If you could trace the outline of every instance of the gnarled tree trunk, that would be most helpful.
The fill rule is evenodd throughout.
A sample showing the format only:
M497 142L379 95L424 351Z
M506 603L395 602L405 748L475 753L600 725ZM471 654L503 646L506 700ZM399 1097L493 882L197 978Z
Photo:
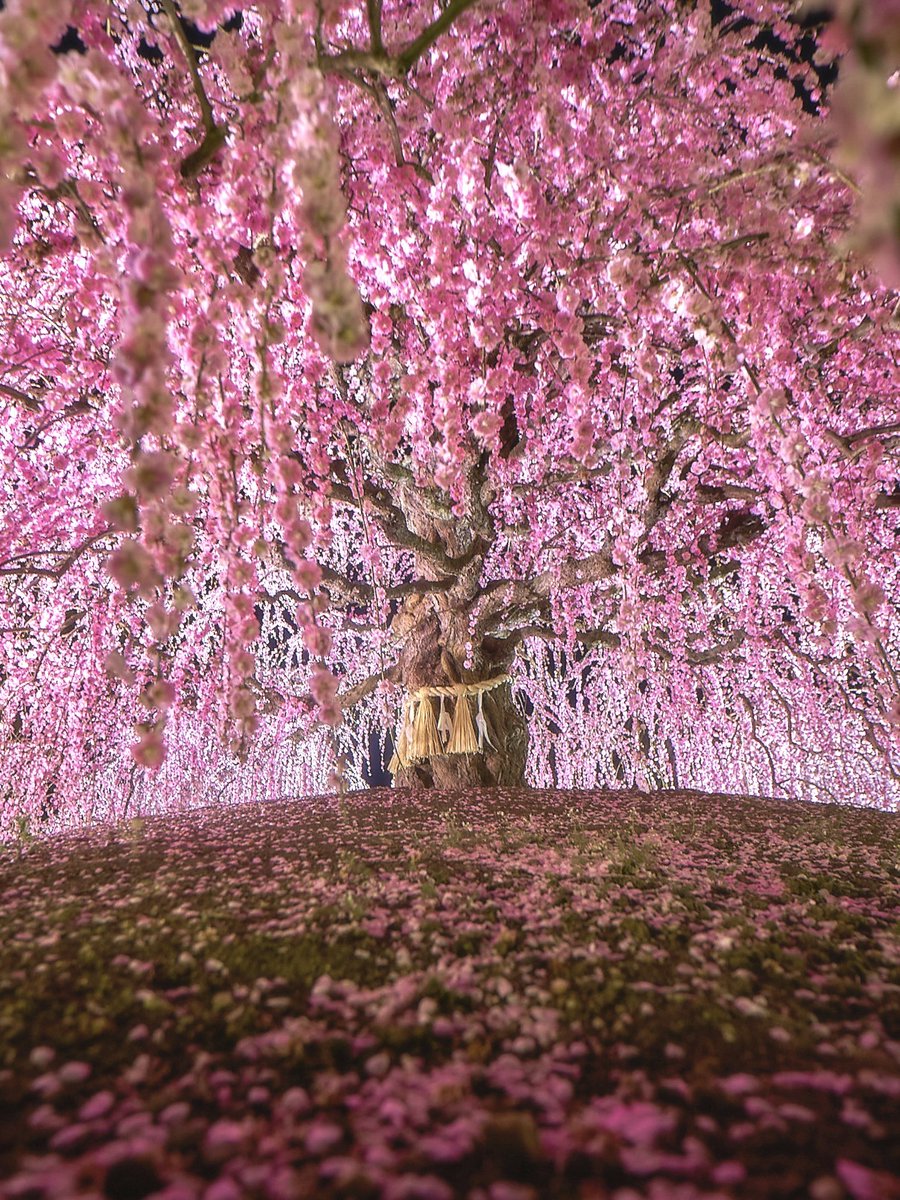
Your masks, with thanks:
M484 753L435 755L400 768L394 776L394 787L457 789L472 785L483 786L499 785L524 786L528 741L527 720L514 699L509 683L481 693L481 702L491 746L486 745ZM472 648L472 666L469 670L459 665L465 661L467 625L461 613L458 621L441 620L433 612L419 614L401 652L397 676L408 694L422 687L482 682L507 672L510 661L493 657L484 645Z

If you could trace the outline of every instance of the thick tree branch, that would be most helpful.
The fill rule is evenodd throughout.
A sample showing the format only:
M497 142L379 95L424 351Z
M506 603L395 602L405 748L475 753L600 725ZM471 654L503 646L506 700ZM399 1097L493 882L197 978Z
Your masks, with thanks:
M517 494L523 494L530 495L537 491L548 488L577 485L590 482L594 479L603 478L609 475L612 469L612 464L607 462L595 468L580 468L571 472L564 472L550 473L539 482L526 482L512 485L512 491Z
M477 0L450 0L437 18L412 41L405 46L398 56L397 62L402 74L406 73L428 50L438 39L464 12L475 4Z
M708 665L719 662L728 657L738 648L742 645L746 637L745 631L736 631L726 641L717 645L698 651L687 650L683 660L692 666ZM650 650L665 662L676 662L680 657L659 642L652 642L648 640L646 644Z
M449 0L439 16L393 56L385 51L383 44L376 45L373 31L372 47L368 51L351 48L332 54L319 53L318 64L323 71L352 77L361 71L385 79L402 79L464 12L475 4L477 0ZM380 4L369 3L370 27L373 6L380 9Z
M31 167L27 167L24 174L27 181L51 201L55 203L61 200L70 202L71 206L81 220L83 230L90 230L91 235L101 244L104 240L103 231L93 212L81 196L76 180L65 178L52 187L43 185L36 171Z
M874 328L874 321L869 317L865 317L853 328L842 332L823 345L807 347L814 352L816 360L819 364L835 353L845 339L860 341L867 337Z
M560 644L566 639L550 626L531 623L517 627L504 637L495 639L511 652L523 641L533 639ZM620 636L603 628L592 628L576 632L575 639L582 646L604 645L613 648L618 648L621 643Z
M346 463L333 457L330 462L330 493L333 498L344 504L360 509L359 487L361 486L363 495L374 508L407 527L406 515L390 489L364 476L356 487L352 486ZM430 516L440 520L453 520L452 510L447 504L433 505L428 502L428 490L417 486L410 471L394 464L377 467L385 477L393 480L402 488L408 486L413 489L417 501ZM294 453L290 456L299 462L303 462L301 454Z
M411 595L425 595L445 592L452 588L455 581L452 577L438 580L419 579L386 586L376 589L389 598L404 598ZM376 590L369 584L351 580L330 568L322 568L323 584L327 587L335 587L351 597L357 597L368 603L372 602L376 594Z
M714 485L698 485L696 489L696 497L702 504L713 504L735 499L742 500L756 501L760 495L758 491L752 488L736 484L722 483Z
M468 550L463 554L455 557L448 554L441 546L410 531L405 524L384 522L380 526L388 540L395 548L408 550L423 559L446 577L456 577L467 567L471 565L488 548L485 540L479 536L474 537Z
M39 445L45 433L59 423L70 418L96 412L89 402L83 399L79 399L68 404L60 411L52 413L32 429L25 441L18 445L17 449L22 452L34 449Z
M337 700L342 711L347 711L373 692L383 680L391 682L395 680L396 672L393 667L385 671L383 676L380 672L369 676L364 680L337 694Z
M886 447L900 435L900 423L890 423L871 427L849 434L839 434L832 430L826 430L826 436L841 452L847 459L854 460L863 453L866 442L873 439L883 440L882 445Z
M649 471L645 481L645 488L648 502L644 517L645 530L649 531L658 521L664 508L663 493L678 459L685 445L700 432L700 424L690 419L684 418L676 422L670 439Z
M712 559L723 551L746 546L758 539L768 530L768 525L757 515L746 510L731 510L724 515L715 533L704 535L698 541L699 547L707 559ZM653 574L660 574L668 567L668 554L664 551L647 547L638 556L640 562ZM696 556L690 547L682 546L672 556L675 562L684 566L690 566ZM730 573L719 568L718 575Z
M4 384L0 384L0 393L21 402L28 411L36 413L42 411L42 405L27 393L15 387Z
M686 657L688 662L692 665L705 665L719 662L724 658L728 657L746 641L746 633L742 630L736 630L725 642L697 651L688 650Z
M394 154L396 166L402 167L408 164L406 159L399 130L396 121L392 104L390 99L381 80L377 80L373 87L373 93L386 125Z
M378 464L378 469L384 477L391 480L399 485L411 488L415 493L416 501L428 515L437 520L452 521L454 517L451 506L437 489L418 483L411 469L398 463L385 462Z
M379 55L384 52L384 47L382 31L382 0L367 0L367 13L370 32L370 43L373 54Z
M354 580L328 567L321 567L322 583L331 596L333 605L338 607L341 600L348 603L371 604L376 596L376 590L366 582ZM377 591L390 599L402 599L412 595L425 595L442 593L451 589L456 581L450 578L435 580L418 579L381 587ZM293 588L280 588L275 593L261 592L257 594L257 602L276 605L284 601L291 601L294 605L307 599ZM292 568L286 556L282 556L282 565L287 572Z
M618 570L607 551L600 551L580 559L566 561L558 568L542 572L530 580L494 580L483 588L473 613L482 630L497 628L513 610L518 610L524 615L532 613L541 615L547 612L549 596L556 591L600 581L615 576Z
M346 712L374 692L382 681L397 682L398 671L396 664L382 672L374 673L356 684L339 692L336 698L342 712ZM311 730L307 727L298 729L289 735L290 740L295 743L304 742L310 735ZM310 713L315 709L315 701L311 693L293 698L307 708Z
M576 587L614 577L619 572L608 550L595 552L580 559L565 561L558 567L541 573L532 580L530 586L539 597L549 596L553 591Z
M180 170L183 177L188 178L198 175L219 152L224 144L228 133L227 126L217 124L201 78L195 52L173 0L161 0L162 7L168 17L177 40L187 62L195 94L200 108L204 131L204 136L200 145L181 162Z
M37 551L26 554L9 557L0 564L0 576L44 577L59 581L83 555L97 543L112 533L112 530L106 529L89 537L69 551ZM46 567L30 566L24 561L39 556L58 553L65 555L55 567Z

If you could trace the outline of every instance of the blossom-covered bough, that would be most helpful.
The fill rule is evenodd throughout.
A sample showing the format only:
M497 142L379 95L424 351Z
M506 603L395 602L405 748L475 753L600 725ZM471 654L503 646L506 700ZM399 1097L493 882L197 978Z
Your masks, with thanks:
M482 691L486 753L411 758L395 778L409 785L626 782L895 805L899 793L897 296L870 269L856 229L860 187L838 137L819 64L853 41L855 26L806 27L785 2L519 1L277 0L241 6L216 0L65 0L51 6L20 0L2 12L2 309L2 789L4 820L72 821L159 805L320 789L335 767L358 786L370 743L394 728L411 693L511 676L514 684Z

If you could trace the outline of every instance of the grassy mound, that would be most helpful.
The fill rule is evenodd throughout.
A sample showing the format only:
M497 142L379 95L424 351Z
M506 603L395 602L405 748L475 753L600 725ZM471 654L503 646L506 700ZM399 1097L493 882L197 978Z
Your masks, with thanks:
M900 1195L900 823L890 813L681 793L484 792L462 795L381 792L159 818L36 844L0 862L0 1179L0 1196L296 1200L306 1196L396 1200L603 1200L734 1197L887 1200Z

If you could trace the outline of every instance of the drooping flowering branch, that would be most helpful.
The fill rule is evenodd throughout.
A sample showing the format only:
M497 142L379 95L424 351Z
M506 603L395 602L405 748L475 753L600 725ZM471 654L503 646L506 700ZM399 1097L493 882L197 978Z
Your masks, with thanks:
M221 0L164 3L161 13L82 0L44 12L20 2L2 13L4 260L0 273L3 516L0 538L4 756L0 784L34 815L87 809L89 792L110 807L132 768L117 752L137 725L136 758L160 771L133 794L185 797L203 776L264 770L266 780L326 780L326 722L351 763L372 729L394 727L403 690L517 673L533 707L530 777L548 780L549 742L560 779L685 781L818 796L848 788L884 803L897 761L897 538L896 301L853 249L861 200L836 141L857 137L800 44L810 35L777 4L746 0L729 17L660 0L592 7L577 0L425 6L394 0L310 6L285 0L236 14ZM46 743L78 745L70 765L41 755ZM53 52L70 26L85 51ZM850 57L835 96L863 69ZM847 44L868 29L861 7Z

